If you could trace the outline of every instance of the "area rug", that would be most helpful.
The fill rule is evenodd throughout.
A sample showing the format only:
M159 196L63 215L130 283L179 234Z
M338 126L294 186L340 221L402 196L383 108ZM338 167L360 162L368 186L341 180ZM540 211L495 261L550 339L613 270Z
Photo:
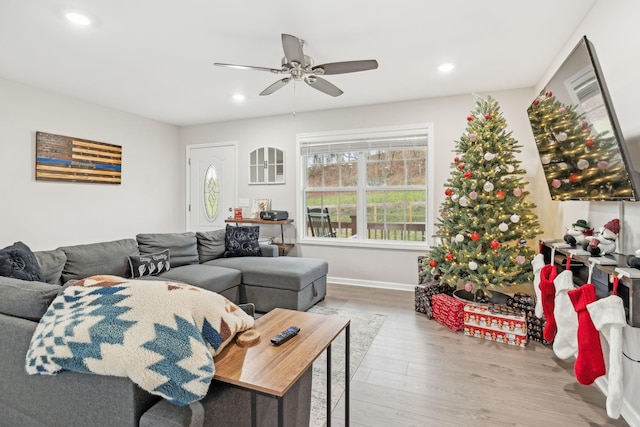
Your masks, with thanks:
M314 306L307 311L327 315L334 315L350 319L350 379L354 375L358 367L380 329L387 316L380 314L375 314L353 310L341 309L318 306ZM323 427L326 423L326 351L313 363L313 376L310 427ZM344 393L345 385L345 334L341 333L332 344L332 363L331 372L332 376L331 391L331 403L332 411Z

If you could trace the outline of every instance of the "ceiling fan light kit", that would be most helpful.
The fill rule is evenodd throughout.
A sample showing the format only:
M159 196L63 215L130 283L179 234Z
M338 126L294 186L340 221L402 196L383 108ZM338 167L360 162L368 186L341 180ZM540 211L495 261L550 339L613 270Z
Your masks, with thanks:
M260 93L261 96L269 95L288 84L291 80L304 82L311 87L324 93L334 97L342 95L343 91L328 81L318 76L341 74L371 70L379 68L376 60L362 60L328 63L315 66L312 58L304 53L305 41L288 34L282 34L282 43L285 56L282 59L280 69L222 63L215 63L213 65L231 68L272 72L276 74L288 74L289 76L277 81L269 86Z

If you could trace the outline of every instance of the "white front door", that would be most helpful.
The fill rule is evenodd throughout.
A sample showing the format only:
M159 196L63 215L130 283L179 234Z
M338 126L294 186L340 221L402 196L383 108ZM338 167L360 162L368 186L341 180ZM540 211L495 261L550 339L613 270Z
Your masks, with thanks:
M233 208L236 203L236 193L237 148L236 143L222 143L218 144L187 145L187 189L189 197L187 217L188 221L188 230L193 231L204 231L225 228L225 219L233 215Z

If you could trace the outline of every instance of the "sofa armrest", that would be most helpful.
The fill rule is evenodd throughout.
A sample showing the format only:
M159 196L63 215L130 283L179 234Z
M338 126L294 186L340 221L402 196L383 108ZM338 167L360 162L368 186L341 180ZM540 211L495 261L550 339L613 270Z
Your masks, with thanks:
M267 244L261 244L260 247L262 254L263 257L275 257L279 256L279 250L277 245Z

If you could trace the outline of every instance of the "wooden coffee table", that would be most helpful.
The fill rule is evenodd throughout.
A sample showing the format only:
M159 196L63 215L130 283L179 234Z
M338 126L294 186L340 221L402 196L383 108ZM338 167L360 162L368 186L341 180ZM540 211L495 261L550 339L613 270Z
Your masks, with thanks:
M277 308L256 320L255 329L261 333L260 341L251 347L240 347L234 342L230 344L214 359L215 367L214 379L222 382L240 387L251 391L251 412L252 426L256 426L256 392L275 397L278 401L278 426L284 426L283 398L287 392L325 350L327 351L327 426L331 426L331 344L341 332L345 330L345 425L349 426L349 397L350 319L339 317ZM279 346L272 345L269 339L291 326L297 326L301 329L298 335Z

